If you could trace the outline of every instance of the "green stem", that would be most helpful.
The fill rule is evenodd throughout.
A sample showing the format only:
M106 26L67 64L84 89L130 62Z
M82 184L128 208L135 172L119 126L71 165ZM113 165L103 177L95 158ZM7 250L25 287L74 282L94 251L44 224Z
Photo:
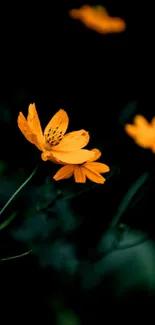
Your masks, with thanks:
M110 227L114 228L118 226L120 219L128 206L130 203L132 199L139 189L146 181L148 178L149 174L150 173L146 172L145 173L141 175L131 187L124 197L119 207L117 212L112 221L110 225Z
M31 174L25 181L15 192L7 202L4 206L0 212L0 217L4 211L16 196L24 187L31 179L34 175L36 172L38 168L38 165L33 171Z
M11 214L12 215L8 217L4 222L0 224L0 231L7 227L16 216L17 214L17 212L15 212Z
M62 196L62 199L67 200L71 199L80 195L84 193L85 192L89 191L98 186L100 184L93 184L91 187L84 189L74 194L70 194L65 196L66 195Z
M31 250L28 251L19 255L17 255L5 258L1 258L0 261L0 262L7 261L19 258L24 257L28 255L33 251Z

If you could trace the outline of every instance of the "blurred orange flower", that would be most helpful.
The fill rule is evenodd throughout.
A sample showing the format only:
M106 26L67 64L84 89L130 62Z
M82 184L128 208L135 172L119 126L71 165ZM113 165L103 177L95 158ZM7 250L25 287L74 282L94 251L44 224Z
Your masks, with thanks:
M131 136L134 140L136 144L143 148L147 148L152 150L153 153L155 153L155 116L152 120L150 124L143 116L139 115L137 115L134 119L134 124L128 124L125 126L125 130L129 136Z
M104 177L99 174L109 172L110 168L106 165L102 163L98 162L96 162L100 157L101 156L101 152L97 149L93 149L90 151L94 153L94 157L90 159L86 162L82 164L67 164L67 165L60 168L53 178L57 181L59 180L66 179L70 178L73 174L74 176L75 182L80 183L85 183L87 178L92 181L96 183L102 184L106 181Z
M67 113L61 108L52 118L45 128L44 133L42 130L35 104L30 104L28 108L28 113L27 120L24 116L22 112L20 112L17 120L18 126L21 131L27 140L36 146L40 150L42 151L41 157L43 161L49 160L56 163L65 164L80 164L94 157L94 153L86 149L82 149L88 144L90 137L88 133L84 129L65 134L69 123L69 119Z
M69 15L74 19L79 19L87 27L94 30L95 31L102 34L115 33L119 33L124 31L126 27L124 20L118 17L112 17L110 16L105 8L101 6L93 6L85 5L78 9L73 9L69 11Z

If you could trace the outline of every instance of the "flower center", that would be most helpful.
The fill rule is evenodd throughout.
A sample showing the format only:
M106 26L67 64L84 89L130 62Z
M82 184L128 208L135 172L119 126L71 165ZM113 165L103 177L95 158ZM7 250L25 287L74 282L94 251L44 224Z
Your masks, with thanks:
M55 146L59 144L63 137L62 133L63 132L59 130L59 127L55 127L57 128L49 128L47 134L45 136L45 141L47 145L48 149L46 150L50 150L52 146ZM49 148L48 146L49 144Z

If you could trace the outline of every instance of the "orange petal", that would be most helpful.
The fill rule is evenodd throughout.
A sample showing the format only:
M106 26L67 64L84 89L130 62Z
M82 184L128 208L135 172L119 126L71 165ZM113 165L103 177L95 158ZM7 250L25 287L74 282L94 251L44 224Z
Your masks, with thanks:
M96 183L103 184L104 184L105 180L105 178L103 177L97 172L92 169L92 170L85 167L83 167L84 169L85 174L88 179Z
M75 167L75 165L68 165L61 167L58 171L54 176L53 179L57 181L59 180L66 179L70 178L73 174Z
M88 143L90 139L89 133L82 129L83 130L75 131L71 132L66 134L62 140L61 140L59 144L53 147L52 150L57 151L72 151L80 149L86 146Z
M88 150L82 149L72 152L63 152L59 151L59 152L51 150L53 151L46 153L46 160L50 160L53 161L53 156L55 160L61 163L61 162L65 164L81 164L85 162L93 157L94 153Z
M101 155L101 151L95 148L90 151L93 152L94 152L94 157L88 161L92 162L95 161L99 159Z
M35 104L33 103L34 104L30 104L28 108L28 115L27 119L28 123L31 128L32 129L33 129L35 133L39 135L39 136L43 138L43 134L39 118L36 108Z
M129 135L133 138L137 145L141 146L143 148L151 148L153 143L155 142L155 133L153 129L154 128L149 127L145 128L143 128L139 130L133 125L127 125L125 129L128 134Z
M86 5L84 5L80 8L76 9L72 9L69 11L69 15L74 19L81 19L81 20L86 17L90 17L94 14L94 10L90 7L92 6Z
M74 170L74 176L75 182L80 183L85 183L86 181L86 177L85 172L83 166L76 166Z
M41 155L42 160L45 161L49 160L53 162L54 163L59 163L59 160L55 159L52 154L51 152L47 151L43 151Z
M105 173L110 171L110 168L105 164L97 162L88 162L84 164L84 167L89 168L87 169L93 170L99 173Z
M99 28L100 28L99 32L104 34L105 33L119 33L124 31L126 27L126 25L123 19L115 17L108 17L110 18L106 18L104 21L100 22Z
M29 126L27 121L24 116L22 112L20 112L18 116L17 123L20 130L28 141L34 144L34 141L32 131Z
M96 22L97 18L96 17L94 18L96 12L91 6L87 5L83 5L80 9L74 9L69 12L69 13L72 18L81 20L88 28L92 28Z
M145 119L146 118L140 115L136 115L138 116L135 116L134 121L135 125L139 127L146 127L147 126L148 127L149 126L149 122Z
M24 116L22 112L20 112L18 116L17 123L20 130L27 140L33 144L40 150L42 150L42 148L41 148L39 143L38 142L37 137L33 132Z
M137 134L137 127L134 125L128 124L126 125L125 126L125 130L128 135L132 137L135 137Z
M93 6L95 7L88 5L84 5L79 9L80 13L80 15L81 21L82 19L84 23L85 21L85 20L90 22L95 20L96 21L99 17L100 16L102 15L101 6Z
M97 32L103 34L113 33L117 33L121 32L125 30L125 26L124 21L117 21L113 19L115 18L106 18L103 22L100 18L100 21L96 22L93 23L91 28L95 30Z
M104 34L111 33L115 33L124 31L126 27L124 20L118 17L110 17L108 13L104 7L100 6L98 6L92 7L88 5L84 5L79 9L74 9L69 12L70 16L75 19L80 19L87 27L92 29L99 33Z
M69 12L69 16L74 19L79 19L80 17L80 9L71 9Z
M140 146L144 148L151 148L155 142L155 131L154 133L153 129L149 128L148 131L145 132L140 134L140 135L135 138L135 142Z
M59 132L59 135L60 133L62 137L64 135L68 127L69 121L69 119L67 113L62 109L60 109L52 118L45 128L44 133L45 138L48 137L49 137L50 133L52 136L53 132Z
M107 10L102 6L98 5L99 6L94 6L94 10L95 10L97 14L99 14L103 17L107 17L108 16L109 18L109 14Z

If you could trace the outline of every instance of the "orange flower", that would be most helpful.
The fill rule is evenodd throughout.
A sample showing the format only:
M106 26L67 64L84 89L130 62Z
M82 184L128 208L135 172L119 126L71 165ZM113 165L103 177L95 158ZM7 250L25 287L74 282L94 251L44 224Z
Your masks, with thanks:
M102 184L105 182L105 178L100 175L100 173L105 173L109 171L111 169L106 165L105 164L98 162L94 162L101 157L101 152L97 149L92 149L91 152L94 152L94 157L90 159L86 162L82 164L67 164L67 165L60 168L53 178L57 181L59 180L71 178L70 177L74 174L74 176L75 182L80 183L85 183L86 181L86 177L93 182Z
M116 17L111 17L103 6L96 6L92 7L88 5L85 5L78 9L73 9L69 11L69 14L72 18L81 20L82 23L87 27L96 31L97 32L102 34L115 33L123 32L125 30L126 26L126 25L123 19Z
M148 148L155 152L155 116L152 120L150 124L143 116L139 115L137 115L134 119L134 125L128 124L125 127L125 131L126 131L128 135L132 137L136 143L138 145L143 148Z
M46 127L43 133L38 115L35 104L30 104L28 110L28 114L27 121L24 116L20 111L17 122L19 128L27 140L36 146L40 150L42 151L41 157L44 161L48 160L52 161L56 163L64 164L68 163L75 164L83 163L89 159L93 158L94 154L88 150L83 149L88 143L90 138L89 133L82 129L82 130L71 132L65 135L69 123L69 119L67 114L64 110L60 109L52 118Z

